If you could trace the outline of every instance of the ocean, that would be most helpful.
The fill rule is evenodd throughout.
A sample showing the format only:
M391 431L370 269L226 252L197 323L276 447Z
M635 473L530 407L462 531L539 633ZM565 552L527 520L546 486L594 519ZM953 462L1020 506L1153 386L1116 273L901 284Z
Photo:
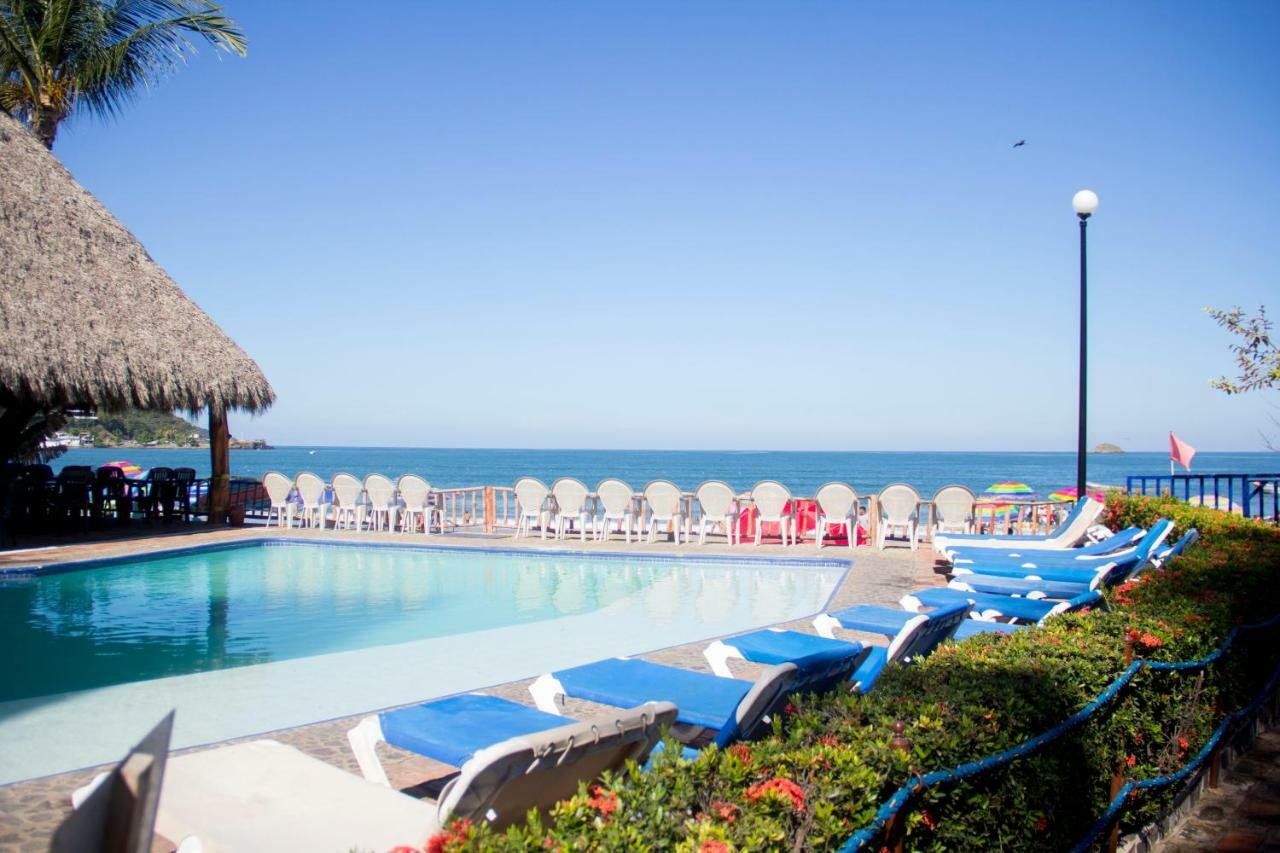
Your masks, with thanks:
M394 477L416 472L438 488L511 484L519 476L534 476L549 482L561 476L577 477L592 486L604 477L618 477L639 488L652 479L668 479L688 490L708 479L720 479L743 491L762 479L777 479L798 494L810 494L826 481L845 481L865 495L897 481L910 484L926 495L949 483L960 483L980 492L995 482L1011 480L1025 483L1043 495L1075 483L1076 454L1068 452L830 452L615 450L556 450L338 447L326 446L230 451L233 475L257 478L274 469L290 476L308 470L327 478L342 471L361 477L376 471ZM72 449L54 461L55 471L68 464L99 465L107 461L128 460L142 466L193 467L201 477L210 474L209 450L181 449L93 449ZM1124 486L1126 476L1168 474L1170 462L1166 453L1090 454L1087 479L1094 484ZM1193 473L1270 473L1280 470L1280 455L1273 453L1201 453L1194 458Z

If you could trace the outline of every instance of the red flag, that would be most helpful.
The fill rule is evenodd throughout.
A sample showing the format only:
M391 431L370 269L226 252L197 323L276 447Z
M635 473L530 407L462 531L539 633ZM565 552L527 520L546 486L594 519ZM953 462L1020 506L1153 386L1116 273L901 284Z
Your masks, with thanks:
M1195 448L1179 439L1171 432L1170 435L1170 447L1171 461L1176 462L1187 470L1190 470L1192 460L1196 452Z

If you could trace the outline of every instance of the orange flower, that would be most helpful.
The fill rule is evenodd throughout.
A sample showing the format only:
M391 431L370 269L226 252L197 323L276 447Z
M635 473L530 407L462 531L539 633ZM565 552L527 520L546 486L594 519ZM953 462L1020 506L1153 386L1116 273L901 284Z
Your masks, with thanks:
M1133 755L1129 755L1126 759L1127 766L1131 767L1135 766L1136 762L1136 757Z
M597 785L592 787L591 791L593 796L588 799L587 806L599 812L603 816L607 816L613 813L618 807L618 798L615 792L606 790Z
M1142 645L1149 648L1156 648L1161 646L1165 643L1158 637L1149 633L1143 633L1138 641Z
M784 777L778 777L749 787L746 792L746 797L753 802L758 800L767 794L771 794L790 800L792 807L795 811L803 811L805 795L803 789L791 780Z
M1184 751L1188 749L1189 744L1188 739L1184 736L1180 736L1178 739L1180 749Z
M840 746L840 740L834 735L823 735L818 738L820 744L829 747L836 748Z
M718 815L723 820L732 824L735 820L738 807L736 804L720 802L721 801L712 801L711 807Z
M749 746L739 743L731 746L726 749L726 753L732 755L744 764L752 764L752 756Z
M429 837L424 848L425 853L444 853L452 842L465 842L469 836L472 828L472 822L468 819L461 819L451 822L447 828Z
M726 843L720 840L712 839L708 839L703 841L699 848L699 853L729 853L731 849Z

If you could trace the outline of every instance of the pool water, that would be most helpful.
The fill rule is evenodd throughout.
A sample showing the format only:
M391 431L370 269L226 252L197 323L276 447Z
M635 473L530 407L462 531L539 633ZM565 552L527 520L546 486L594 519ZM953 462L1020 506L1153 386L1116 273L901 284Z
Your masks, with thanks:
M170 707L178 707L175 743L189 745L343 716L538 674L546 670L703 639L799 617L822 609L849 565L842 561L759 561L429 547L268 542L208 549L0 580L0 647L6 651L0 679L0 783L111 760Z

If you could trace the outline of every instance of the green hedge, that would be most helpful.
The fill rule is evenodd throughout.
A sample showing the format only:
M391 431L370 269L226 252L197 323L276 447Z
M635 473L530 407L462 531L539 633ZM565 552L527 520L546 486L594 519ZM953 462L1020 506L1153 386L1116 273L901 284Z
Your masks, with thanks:
M527 823L500 833L463 823L427 841L428 851L586 849L702 851L832 849L871 821L880 803L914 775L954 766L1013 746L1051 728L1085 705L1125 669L1127 644L1137 656L1155 660L1196 660L1221 645L1233 626L1280 612L1275 572L1280 560L1280 532L1274 527L1169 500L1115 495L1109 499L1105 519L1114 528L1173 518L1176 536L1191 525L1202 531L1201 545L1165 569L1113 590L1109 608L1056 618L1043 628L947 644L916 666L889 669L869 697L841 694L798 698L763 741L705 752L691 763L669 748L643 773L636 770L583 789L543 819L532 813ZM1116 705L1040 752L972 780L927 792L910 806L906 842L909 850L1007 849L1070 849L1107 805L1111 775L1119 768L1131 779L1167 774L1193 757L1224 715L1244 704L1276 665L1275 636L1245 637L1231 654L1203 674L1141 673ZM1165 807L1172 792L1133 800L1122 821L1125 829L1144 824ZM893 744L897 720L908 745Z

